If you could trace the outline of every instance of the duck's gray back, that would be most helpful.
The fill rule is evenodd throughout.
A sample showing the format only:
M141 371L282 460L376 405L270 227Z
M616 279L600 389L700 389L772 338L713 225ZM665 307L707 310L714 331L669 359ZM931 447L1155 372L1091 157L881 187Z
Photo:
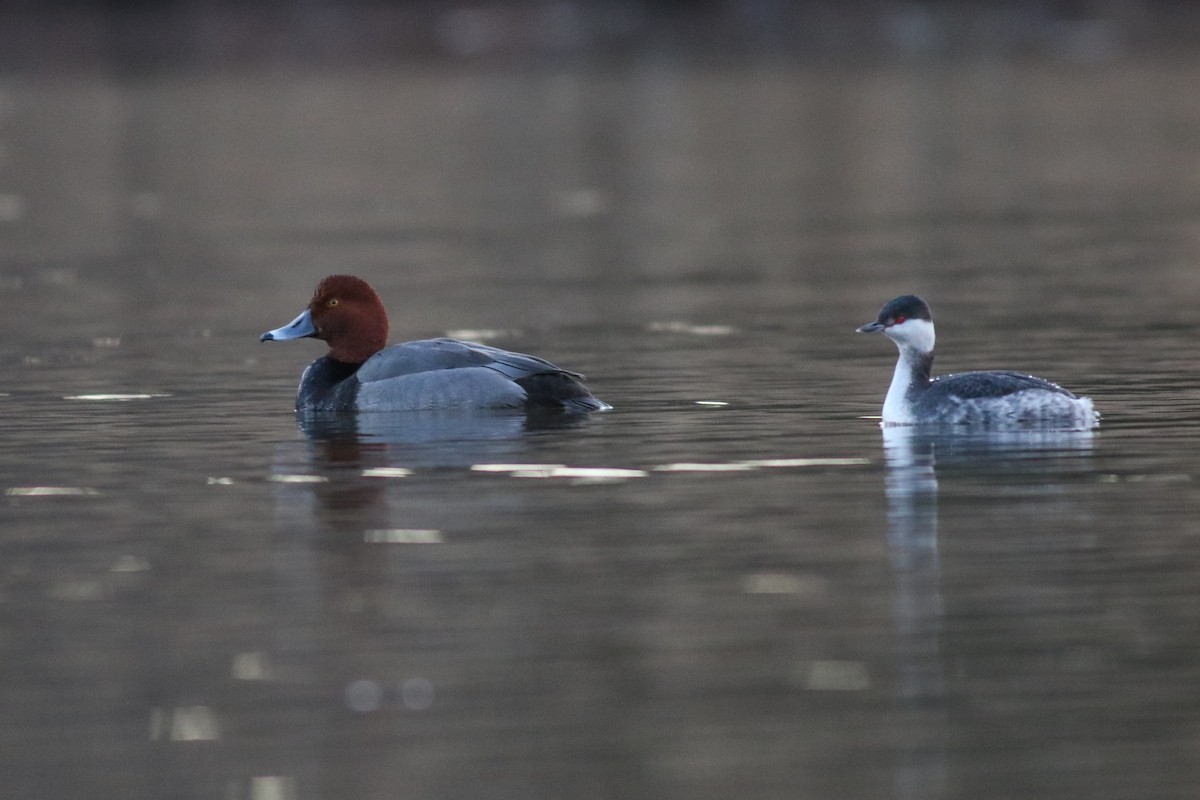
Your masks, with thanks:
M526 401L526 393L523 388L492 369L484 367L467 367L455 369L435 369L362 382L358 390L355 406L358 411L407 411L464 408L522 408Z
M515 380L546 372L560 372L576 377L580 376L561 369L544 359L472 342L445 338L412 341L386 348L368 359L359 370L358 377L365 384L397 377L433 371L478 368L489 369L511 380Z
M355 375L361 384L354 405L359 411L414 410L456 408L518 408L522 406L560 408L582 411L604 410L610 407L593 397L579 381L582 375L562 369L538 357L457 339L440 338L408 342L387 348L368 359Z

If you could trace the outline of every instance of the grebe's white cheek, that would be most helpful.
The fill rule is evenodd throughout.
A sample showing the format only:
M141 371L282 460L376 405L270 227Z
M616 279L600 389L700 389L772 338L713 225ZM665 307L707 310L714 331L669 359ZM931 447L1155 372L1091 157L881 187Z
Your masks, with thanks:
M885 332L888 336L898 343L911 347L922 352L930 352L934 349L935 337L934 327L931 321L913 318L889 327Z

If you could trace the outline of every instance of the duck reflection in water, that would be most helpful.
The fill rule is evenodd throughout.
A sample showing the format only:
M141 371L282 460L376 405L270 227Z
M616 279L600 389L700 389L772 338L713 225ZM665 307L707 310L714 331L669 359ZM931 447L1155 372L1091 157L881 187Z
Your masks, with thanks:
M349 619L395 618L397 595L418 599L417 606L438 593L440 584L425 584L423 576L445 573L446 548L437 545L483 532L498 514L520 514L523 498L484 476L468 479L463 476L472 464L536 460L545 439L556 440L556 431L583 423L584 415L466 412L447 413L359 414L300 415L302 438L278 446L272 471L275 521L280 532L278 547L279 583L299 602L311 604L314 618L330 613L329 609L356 609ZM416 543L415 547L381 547L381 543Z
M375 452L385 452L394 465L412 468L466 466L491 456L508 456L525 448L522 438L527 431L537 429L538 420L531 421L524 413L478 411L474 412L450 412L427 411L398 414L350 414L314 412L297 415L298 427L313 445L357 446Z
M390 495L404 492L393 479L418 471L465 469L477 464L509 463L536 460L536 442L540 436L585 425L589 417L582 415L491 410L465 411L457 410L370 414L300 413L297 421L305 440L281 445L276 452L271 478L281 485L280 493L293 526L302 522L297 517L311 517L305 526L316 524L325 512L345 513L357 508L363 516L363 527L386 527L393 526ZM405 504L414 511L412 498ZM341 519L342 526L352 521Z
M893 610L897 639L897 692L899 701L940 717L947 692L941 641L945 616L938 516L939 469L947 480L979 472L1028 478L1030 473L1044 472L1047 477L1062 476L1066 458L1091 455L1093 431L1043 430L1037 428L965 431L957 426L883 426L882 431L886 468L885 485L890 563L893 574ZM900 798L926 798L948 794L945 743L915 735L914 744L896 768L896 796ZM945 731L944 723L932 727Z

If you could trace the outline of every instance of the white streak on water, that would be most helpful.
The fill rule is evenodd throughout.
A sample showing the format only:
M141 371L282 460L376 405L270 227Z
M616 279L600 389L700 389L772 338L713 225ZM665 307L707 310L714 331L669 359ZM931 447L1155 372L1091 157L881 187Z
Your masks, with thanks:
M250 779L250 783L248 800L294 800L297 796L295 780L292 776L255 776Z
M442 543L444 539L441 531L433 529L372 529L364 532L364 541L368 543L407 544L431 544Z
M97 393L95 394L85 394L64 396L63 399L68 400L110 402L125 402L138 400L162 398L172 396L168 393Z
M735 332L734 326L725 324L716 324L700 325L679 321L662 321L650 323L649 330L658 333L677 333L701 336L722 336L729 335Z
M823 660L810 662L806 667L803 679L804 688L813 691L864 691L870 688L871 683L869 673L864 663L856 661Z
M328 481L327 477L314 475L294 474L277 474L269 476L268 480L281 483L295 483L299 484L308 483L323 483Z
M233 678L237 680L258 681L274 679L274 673L265 653L257 651L250 651L235 654L233 658L231 672Z
M130 573L147 571L151 569L150 562L144 557L131 555L121 555L110 568L110 572L117 573Z
M755 467L744 463L734 462L709 463L703 462L677 462L656 466L651 469L657 472L724 472L747 471L755 469Z
M172 741L210 741L219 739L219 728L215 714L209 706L194 706L178 707L168 711L160 707L152 707L149 728L149 738L156 741L165 737Z
M394 478L411 476L414 472L410 469L398 467L380 467L364 469L362 473L362 477L375 477Z
M573 467L560 464L476 464L471 467L471 471L505 473L512 477L521 478L563 478L586 482L593 481L608 481L644 477L649 473L640 469L601 467Z
M43 486L35 486L33 487L12 487L5 490L6 496L39 497L85 496L96 496L100 494L97 490L87 487Z
M792 458L749 460L742 463L756 467L774 468L829 466L857 466L871 464L870 459L854 457L846 458Z

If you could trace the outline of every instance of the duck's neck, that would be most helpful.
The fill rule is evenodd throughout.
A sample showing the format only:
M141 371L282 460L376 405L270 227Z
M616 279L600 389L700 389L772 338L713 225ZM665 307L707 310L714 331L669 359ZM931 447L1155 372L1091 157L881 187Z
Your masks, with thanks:
M342 411L352 409L358 386L358 379L350 380L361 365L342 362L324 355L311 363L302 376L296 399L296 410L301 411Z
M891 383L885 399L882 413L883 421L887 423L906 423L915 421L913 417L913 403L916 394L930 385L934 354L908 345L899 345L900 352Z

